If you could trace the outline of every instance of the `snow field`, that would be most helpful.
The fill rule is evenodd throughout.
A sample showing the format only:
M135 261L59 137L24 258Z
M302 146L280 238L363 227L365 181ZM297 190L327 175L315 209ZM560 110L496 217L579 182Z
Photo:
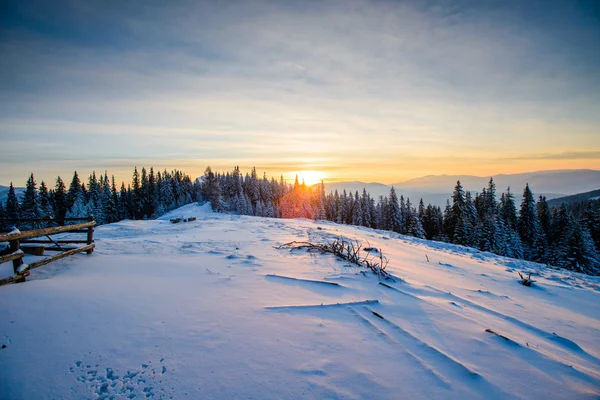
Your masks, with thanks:
M537 264L503 258L459 246L424 241L381 231L306 220L285 220L217 214L194 204L175 210L155 221L124 221L97 228L97 246L94 254L74 256L35 270L27 282L0 287L0 338L7 347L0 351L0 399L69 399L188 398L259 399L340 398L355 399L506 398L595 399L600 395L600 279L545 268ZM388 269L397 279L380 283L374 274L329 255L273 249L291 240L329 241L342 236L381 249L390 261ZM519 285L517 271L535 271L537 283L529 288ZM197 216L197 221L171 224L169 218Z

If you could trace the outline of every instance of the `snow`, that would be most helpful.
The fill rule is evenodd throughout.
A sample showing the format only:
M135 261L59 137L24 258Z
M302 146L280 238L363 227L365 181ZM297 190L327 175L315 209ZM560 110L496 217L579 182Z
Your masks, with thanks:
M455 245L430 242L376 230L305 220L284 220L211 213L209 206L188 205L154 221L125 221L96 228L97 247L92 255L75 255L32 271L27 282L0 287L0 336L7 347L0 350L0 397L13 399L158 398L240 398L259 399L334 398L362 399L503 398L597 399L600 392L600 278L544 268L540 265L504 258ZM274 249L278 245L295 240L326 241L342 236L379 248L390 261L387 270L398 279L381 283L374 274L329 255ZM529 288L519 284L517 271L534 271L535 284ZM173 224L168 219L197 217L196 221Z

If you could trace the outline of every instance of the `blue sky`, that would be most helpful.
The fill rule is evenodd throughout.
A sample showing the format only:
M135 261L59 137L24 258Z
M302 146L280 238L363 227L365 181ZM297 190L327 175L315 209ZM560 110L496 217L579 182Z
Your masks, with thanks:
M465 174L484 175L546 169L600 167L600 2L596 1L337 1L175 1L171 2L75 1L25 1L3 3L0 15L0 137L3 151L0 160L0 184L23 183L31 171L41 180L53 181L56 174L69 178L75 168L86 176L92 169L114 173L118 179L129 179L133 165L178 168L198 176L208 164L220 170L238 164L244 169L254 166L271 174L291 174L304 170L320 171L327 180L377 180L387 183L429 174Z

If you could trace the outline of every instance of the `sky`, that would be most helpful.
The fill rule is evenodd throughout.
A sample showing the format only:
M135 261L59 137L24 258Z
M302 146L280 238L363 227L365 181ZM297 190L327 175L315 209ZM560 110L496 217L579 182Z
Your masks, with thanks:
M313 0L295 1L54 1L2 1L0 17L0 185L23 185L32 171L38 181L53 182L58 174L68 181L75 169L85 177L93 170L114 174L118 181L129 181L134 166L183 170L193 177L201 175L208 164L215 170L231 169L238 164L244 172L255 166L260 173L290 178L299 172L327 181L375 181L390 183L431 174L468 174L482 176L550 169L600 168L600 2L594 0L420 1Z

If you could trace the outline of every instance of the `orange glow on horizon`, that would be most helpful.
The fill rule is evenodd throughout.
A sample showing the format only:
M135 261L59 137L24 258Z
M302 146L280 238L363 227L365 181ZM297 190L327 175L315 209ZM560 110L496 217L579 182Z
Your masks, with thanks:
M314 170L304 170L300 171L297 171L289 173L286 180L291 183L293 183L297 175L299 183L304 182L307 186L311 186L315 184L319 183L326 178L325 174L322 172Z

